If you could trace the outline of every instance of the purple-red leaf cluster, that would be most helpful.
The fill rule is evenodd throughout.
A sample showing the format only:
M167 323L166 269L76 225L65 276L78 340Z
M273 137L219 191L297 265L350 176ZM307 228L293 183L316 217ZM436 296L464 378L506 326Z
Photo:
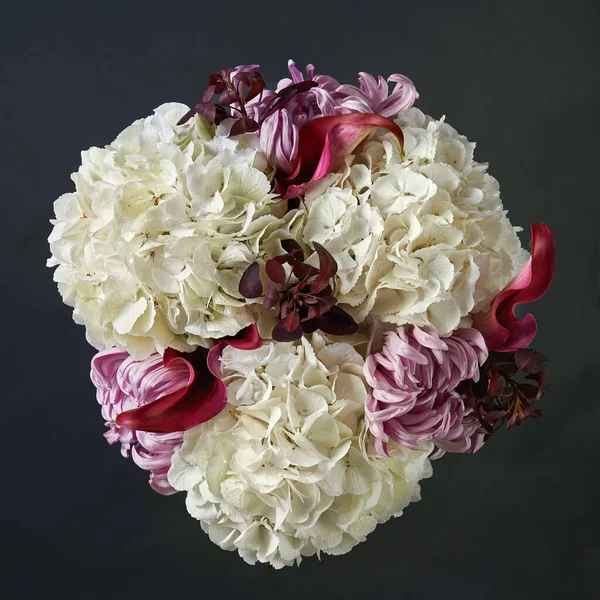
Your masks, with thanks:
M258 131L265 119L286 107L291 100L297 95L307 91L318 84L312 81L307 81L291 84L277 92L264 108L256 119L249 116L246 109L246 104L263 93L266 87L264 80L258 69L257 65L250 66L221 71L210 75L209 84L202 97L202 101L190 109L179 121L178 125L184 124L192 118L195 114L199 114L211 123L218 124L227 118L236 119L229 132L231 137ZM213 101L215 94L217 99Z
M485 441L503 425L507 430L529 418L535 418L541 416L542 409L537 404L542 398L545 388L545 380L544 369L548 361L543 355L531 349L522 349L515 352L491 352L486 362L481 366L479 382L470 382L470 390L475 400L475 407Z
M199 114L212 123L217 124L230 117L237 118L230 132L231 136L257 131L259 127L258 123L247 115L245 107L247 103L261 94L267 85L255 64L247 67L225 70L210 75L209 84L202 97L202 102L193 107L182 117L178 123L180 125L186 122L196 114ZM217 95L218 99L213 102L213 97Z
M279 321L273 329L272 336L276 341L293 341L299 339L303 333L312 333L318 329L331 335L347 335L357 332L358 326L350 315L338 306L336 298L332 294L330 280L337 272L337 264L334 258L324 247L317 243L313 244L319 260L319 269L304 262L304 253L300 245L294 240L284 240L281 245L287 253L268 260L265 265L266 274L271 281L264 292L263 306L275 309ZM239 288L240 293L246 298L256 298L263 295L263 287L258 263L254 263L243 274ZM287 271L284 265L288 265Z

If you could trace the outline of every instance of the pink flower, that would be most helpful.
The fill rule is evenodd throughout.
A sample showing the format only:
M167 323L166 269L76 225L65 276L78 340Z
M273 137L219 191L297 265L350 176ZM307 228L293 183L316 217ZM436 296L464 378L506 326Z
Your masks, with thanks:
M345 157L349 154L372 132L378 128L386 128L395 135L401 149L404 140L402 131L396 123L378 114L366 113L350 113L340 115L323 117L313 120L302 127L298 139L297 164L293 173L286 177L277 176L277 191L286 199L292 199L304 194L309 185L324 178L342 167Z
M92 360L91 379L97 389L97 397L108 430L104 435L110 444L120 443L122 456L128 457L130 449L134 461L142 468L150 472L150 486L156 491L164 495L176 493L167 480L167 473L171 463L171 457L182 441L184 432L166 433L153 433L137 431L116 424L115 420L119 414L155 401L159 398L183 389L188 383L188 369L181 364L164 365L162 356L156 353L144 360L135 360L125 350L111 349L98 353Z
M488 353L483 337L477 330L469 328L456 330L451 337L441 338L435 333L413 326L386 333L382 350L367 357L364 370L366 379L373 390L367 399L366 412L370 429L375 439L376 450L381 454L387 455L387 443L390 439L409 448L418 449L423 442L433 441L438 448L437 457L446 452L461 452L474 451L480 447L480 439L474 435L479 428L472 398L460 392L460 384L466 380L478 380L480 366L487 359Z
M359 77L359 89L351 85L343 85L337 88L336 92L347 96L340 105L344 109L359 112L373 112L385 117L394 117L404 110L411 107L419 97L415 87L410 79L400 74L393 74L386 80L381 76L375 77L367 73L360 72ZM389 94L388 82L395 83L394 90Z
M525 348L532 342L537 332L537 324L534 316L530 312L519 320L514 313L514 307L519 304L531 302L539 299L547 290L552 280L555 262L555 250L553 237L549 226L544 223L531 225L532 235L532 247L530 259L522 270L494 300L488 311L473 315L474 326L482 333L489 349L500 352L510 352Z
M126 411L118 415L115 420L118 425L137 430L158 433L172 433L187 430L211 419L223 410L227 402L227 390L220 376L220 357L225 346L230 345L239 349L254 349L260 347L262 343L256 325L251 325L240 331L237 335L220 339L210 350L199 348L191 353L181 353L168 347L163 356L164 367L178 367L187 370L187 380L184 387L138 407Z
M133 460L142 468L151 472L150 485L156 491L165 495L176 493L167 482L167 474L173 454L182 442L183 432L216 416L227 404L227 390L220 377L220 356L226 344L242 349L253 349L260 346L261 342L256 325L251 325L240 332L237 336L221 339L209 350L200 348L191 353L183 354L171 349L166 350L164 356L155 353L143 360L133 359L125 350L113 349L100 352L92 359L91 379L97 389L97 397L109 430L105 435L110 444L121 442L121 453L127 458L130 448Z
M359 88L351 85L342 85L332 77L315 74L314 65L308 65L306 79L291 59L288 63L291 78L281 79L275 91L265 91L246 106L249 116L262 123L259 134L261 146L269 161L282 175L289 176L297 169L299 161L299 133L303 126L316 118L354 113L374 113L387 118L393 117L412 105L418 96L415 86L409 79L402 75L396 74L389 76L388 81L395 83L394 90L389 94L388 83L380 75L378 79L366 73L359 73ZM295 95L284 107L262 121L261 117L271 104L277 93L287 87L305 81L313 81L317 85L303 93Z

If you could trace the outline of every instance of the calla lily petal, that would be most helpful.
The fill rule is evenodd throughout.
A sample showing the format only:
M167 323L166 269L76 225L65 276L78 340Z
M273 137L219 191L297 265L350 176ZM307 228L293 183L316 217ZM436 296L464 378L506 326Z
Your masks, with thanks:
M187 430L216 416L225 407L227 396L226 388L222 381L213 374L207 365L208 351L200 348L185 358L174 350L165 351L164 363L167 367L177 361L189 369L188 385L180 390L141 407L120 413L115 420L117 424L131 429L157 433L167 433Z
M537 322L530 312L519 320L514 313L514 307L519 304L535 301L546 292L552 279L555 261L555 248L552 234L548 225L544 223L532 225L532 247L530 259L522 270L494 300L488 311L473 315L474 326L482 333L489 349L501 352L508 352L527 347L531 343L537 333Z
M260 347L262 343L258 328L256 324L252 324L242 330L234 336L225 337L220 340L220 343L224 343L224 345L229 345L236 349L249 350L256 349Z
M364 113L350 113L340 115L321 117L308 122L300 129L298 145L298 163L293 173L289 176L278 179L280 191L285 199L292 199L302 194L310 183L314 183L342 167L345 157L351 153L371 132L378 128L385 128L394 133L402 148L403 142L403 135L399 126L392 121L378 114Z
M227 403L227 388L220 378L220 359L223 349L228 345L241 349L254 349L260 347L261 341L256 325L251 325L235 336L221 339L211 350L200 348L192 353L181 353L170 348L165 351L163 358L165 366L172 365L176 361L189 370L189 377L186 386L179 390L138 408L123 412L116 417L115 422L119 425L130 429L158 433L167 433L185 431L212 418L221 412Z

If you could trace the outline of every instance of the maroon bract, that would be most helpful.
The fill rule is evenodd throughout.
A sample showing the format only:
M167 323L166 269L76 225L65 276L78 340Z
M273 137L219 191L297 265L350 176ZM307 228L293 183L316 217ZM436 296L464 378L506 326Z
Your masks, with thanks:
M303 333L311 333L319 329L325 333L336 335L347 335L357 332L358 326L351 316L337 305L337 300L332 294L330 280L337 272L337 264L334 258L324 247L317 243L313 244L319 259L319 269L304 262L304 252L296 240L284 240L281 245L287 253L268 260L265 265L266 273L271 282L264 293L263 305L267 308L274 308L279 320L272 333L272 337L277 341L293 341L299 339ZM260 277L260 267L255 263L247 269L242 277L239 288L241 294L247 298L256 298L263 295L263 287ZM289 267L285 270L286 263Z

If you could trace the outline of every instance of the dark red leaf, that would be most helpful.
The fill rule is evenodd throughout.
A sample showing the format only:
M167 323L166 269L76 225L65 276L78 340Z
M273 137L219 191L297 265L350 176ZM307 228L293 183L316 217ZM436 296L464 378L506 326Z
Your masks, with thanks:
M218 123L228 117L228 115L222 107L209 103L203 102L195 106L178 121L178 125L183 124L192 118L195 114L199 114L208 121L212 123Z
M211 85L204 92L202 97L203 103L209 103L215 93L215 86Z
M239 97L235 91L231 89L226 89L219 95L219 104L224 105L229 105L239 101Z
M293 309L293 305L292 307L289 302L283 302L280 304L279 315L281 319L285 319L290 311L291 310Z
M262 305L266 308L271 308L277 305L279 301L279 293L277 289L273 284L269 284L266 291L265 297Z
M542 416L542 408L538 407L534 408L528 408L527 411L527 416L530 418L538 418Z
M281 320L274 327L272 332L272 336L275 341L283 342L287 342L294 341L301 338L302 334L302 330L299 326L294 332L288 332L286 326L286 320Z
M309 306L307 310L306 317L303 319L303 323L307 323L306 322L311 320L316 319L321 315L321 313L318 307L314 306Z
M323 274L319 274L315 279L311 281L310 286L310 292L313 294L329 295L331 293L331 289L329 283L329 277Z
M330 295L328 296L318 298L318 307L321 315L322 315L329 311L337 302L336 298Z
M491 421L492 421L503 418L506 416L506 411L502 410L495 410L491 411L488 411L486 414L487 419Z
M190 109L188 112L183 115L177 123L177 125L182 125L184 124L192 118L196 113L195 109Z
M318 270L314 267L305 263L299 261L295 261L293 265L292 270L293 274L298 280L303 281L312 276L318 273Z
M489 389L489 394L493 397L497 397L502 395L503 391L503 386L502 377L499 371L494 371L491 375Z
M269 278L275 283L279 284L283 284L286 278L286 273L284 268L281 262L273 259L266 260L266 272Z
M302 322L301 327L304 332L308 334L312 333L318 329L319 329L319 319L320 318L316 317Z
M544 372L539 373L531 374L526 375L525 379L535 381L537 385L538 391L536 402L540 400L544 393L546 386L546 377Z
M214 86L214 93L219 94L225 89L229 80L230 76L230 71L222 71L218 73L211 74L209 78L209 82L210 86Z
M181 125L193 118L195 114L199 114L211 123L215 123L217 112L215 105L208 102L203 102L198 104L193 107L178 121L177 125Z
M313 245L318 255L319 259L319 270L321 274L329 279L334 276L337 272L338 266L335 260L331 254L322 246L314 241Z
M519 415L518 412L514 412L509 419L506 424L506 429L508 430L518 424Z
M491 352L488 359L487 364L491 366L495 370L500 371L505 376L511 376L518 372L518 368L514 361L514 352L508 352L504 353L496 352Z
M328 312L319 318L319 327L323 332L335 335L349 335L354 333L358 330L358 326L351 316L338 306L333 306Z
M269 260L273 260L278 262L281 264L290 264L291 260L291 255L281 255L277 256Z
M261 117L261 122L279 110L283 109L296 95L303 93L318 85L315 81L305 81L294 84L291 84L277 93L272 104L263 113Z
M292 311L287 315L286 322L286 328L288 333L292 333L298 329L300 325L300 317L296 311Z
M266 88L266 84L261 74L257 71L250 72L240 73L239 78L249 89L244 100L249 101L257 96Z
M262 295L263 291L263 286L260 277L260 268L258 263L254 263L248 267L242 276L239 286L239 293L246 298L256 298Z
M519 370L526 372L524 373L533 374L543 372L547 363L547 358L543 355L531 349L518 349L514 355L515 363Z
M282 248L288 253L292 254L297 260L304 261L304 253L300 245L296 240L292 239L287 239L281 241Z
M247 133L253 132L257 131L259 127L257 122L245 116L242 116L236 120L231 128L229 136L233 137Z
M543 389L540 387L529 384L522 383L518 387L518 391L520 395L526 399L529 403L534 403L540 400L542 395Z

